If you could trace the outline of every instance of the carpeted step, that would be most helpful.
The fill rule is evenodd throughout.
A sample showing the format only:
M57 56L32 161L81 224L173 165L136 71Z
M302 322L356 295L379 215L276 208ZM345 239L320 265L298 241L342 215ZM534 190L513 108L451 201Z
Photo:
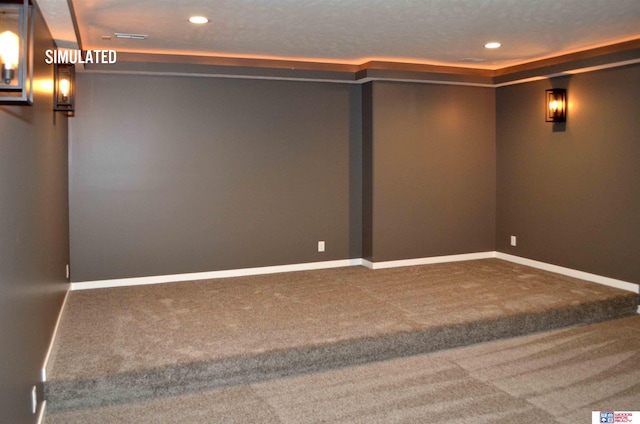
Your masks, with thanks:
M55 377L45 383L45 396L49 412L130 402L142 399L187 393L260 381L419 354L581 324L597 322L635 314L638 307L638 295L630 292L614 291L604 299L579 302L552 308L535 308L531 311L506 314L488 319L478 319L469 314L473 319L448 325L427 326L417 331L399 331L311 345L269 350L264 352L187 362L99 376L68 379Z
M449 350L274 380L103 407L69 410L46 414L45 424L109 424L124 423L147 424L170 423L208 424L213 423L264 423L283 424L425 422L425 416L431 422L536 424L550 422L591 423L592 411L615 409L629 411L640 405L640 314L628 317Z

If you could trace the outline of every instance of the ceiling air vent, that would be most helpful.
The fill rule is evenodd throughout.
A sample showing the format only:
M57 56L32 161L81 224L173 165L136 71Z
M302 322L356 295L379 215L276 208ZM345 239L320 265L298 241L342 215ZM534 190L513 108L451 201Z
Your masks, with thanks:
M116 33L114 34L115 38L124 39L144 40L148 38L148 35L141 34L123 33Z

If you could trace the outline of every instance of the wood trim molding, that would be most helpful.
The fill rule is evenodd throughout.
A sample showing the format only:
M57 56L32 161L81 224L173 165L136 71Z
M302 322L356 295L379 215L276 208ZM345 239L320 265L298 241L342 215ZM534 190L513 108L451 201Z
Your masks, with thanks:
M232 67L247 68L262 68L321 71L332 72L350 72L354 73L359 70L359 66L357 65L317 62L313 62L286 60L229 57L209 56L171 55L164 54L129 52L118 52L118 61L129 62L162 63L167 63Z
M633 52L636 57L640 57L640 38L632 40L587 50L548 58L529 62L522 64L507 67L496 70L494 76L502 76L549 67L554 65L574 63L582 60L619 54L627 52Z
M583 51L557 56L493 70L488 69L440 65L379 61L369 61L358 65L352 64L234 57L198 56L133 52L118 52L116 64L84 64L87 71L171 75L201 76L324 81L359 84L376 80L443 83L496 87L583 70L626 65L632 63L640 63L640 38Z
M441 65L427 64L420 64L396 62L376 61L369 61L359 66L359 70L379 70L402 71L413 72L436 73L490 77L495 76L495 71L487 69L471 68Z

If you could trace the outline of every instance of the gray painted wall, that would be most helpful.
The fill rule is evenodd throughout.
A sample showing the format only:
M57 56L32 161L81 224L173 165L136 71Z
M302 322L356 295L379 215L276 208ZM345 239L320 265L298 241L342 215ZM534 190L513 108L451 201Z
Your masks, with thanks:
M501 88L497 89L497 173L498 177L497 204L497 249L503 252L640 284L640 66L635 65ZM566 125L554 129L553 125L544 121L544 90L553 86L568 89L569 107ZM509 235L517 235L517 247L509 246Z
M53 123L52 96L50 92L36 92L33 106L0 106L0 422L13 424L36 423L36 416L31 413L31 388L36 384L42 401L40 372L68 284L65 278L65 267L69 260L67 184L67 118L59 114ZM52 67L44 64L44 50L53 47L52 39L41 17L37 15L35 30L36 40L34 59L36 65L35 78L40 81L52 79Z
M343 84L254 80L81 74L78 79L77 114L71 125L70 182L72 280L81 281L185 273L321 261L360 257L361 232L360 155L360 87ZM318 240L326 241L326 253L317 253Z
M71 154L71 243L74 281L183 273L361 257L382 261L497 250L525 257L638 283L638 148L638 65L495 89L429 84L374 82L358 86L326 83L84 74L79 77L78 116L72 121ZM557 129L543 120L543 91L553 84L568 86L571 104L568 124ZM316 241L327 240L327 253L316 253ZM518 236L518 247L508 246L511 234Z
M364 121L372 128L363 130L365 177L364 203L365 207L365 258L375 262L487 251L493 251L495 244L495 93L493 89L447 85L376 82L365 88L363 109L372 115Z
M362 86L362 190L362 257L371 261L373 256L373 83L369 82Z

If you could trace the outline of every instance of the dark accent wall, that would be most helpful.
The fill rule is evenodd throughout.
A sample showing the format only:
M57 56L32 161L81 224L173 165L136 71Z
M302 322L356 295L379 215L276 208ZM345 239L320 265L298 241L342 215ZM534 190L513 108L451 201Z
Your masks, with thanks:
M36 8L35 17L35 49L34 53L36 89L33 106L0 105L0 422L14 424L35 423L37 416L31 413L31 389L36 384L41 402L41 370L68 284L65 277L65 267L69 260L68 225L67 154L67 118L59 114L54 122L52 92L38 91L44 81L52 82L52 67L44 64L44 49L53 48L53 42L44 22Z
M633 65L497 89L497 249L503 252L635 283L640 282L640 65ZM544 90L552 87L567 88L569 103L567 122L563 126L544 122ZM509 235L517 235L517 247L509 245Z
M372 260L373 254L373 144L372 140L373 134L373 83L369 82L362 86L362 186L362 254L364 259Z
M365 258L374 262L480 252L495 250L495 94L493 89L450 85L377 82L365 86L363 95L364 191L364 220L363 249Z
M375 262L497 250L537 260L638 283L639 152L638 69L638 65L492 89L466 86L373 81L362 85L283 81L92 74L80 74L77 117L71 123L71 243L74 281L84 281L218 270L363 257ZM568 123L556 126L543 122L543 90L552 86L568 87L570 103ZM327 241L327 253L316 253L317 240ZM518 246L509 247L509 235L518 236Z
M83 281L211 271L343 259L361 256L360 87L331 83L101 74L79 74L76 118L71 122L70 189L72 280ZM326 241L326 253L317 253L318 240Z

